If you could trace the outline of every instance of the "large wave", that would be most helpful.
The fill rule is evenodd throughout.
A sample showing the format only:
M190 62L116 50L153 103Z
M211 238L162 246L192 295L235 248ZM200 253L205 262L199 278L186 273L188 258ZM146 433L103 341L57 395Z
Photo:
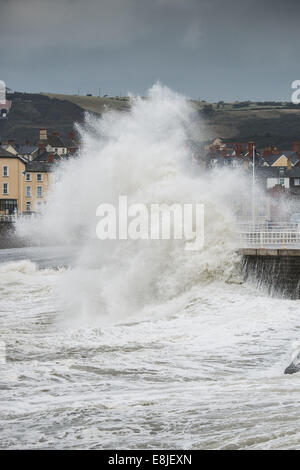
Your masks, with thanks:
M75 315L85 315L100 318L107 317L115 320L154 304L161 304L186 292L198 284L218 279L225 280L231 277L235 269L237 259L233 247L233 217L230 204L233 195L240 192L243 177L236 172L221 171L208 174L193 162L189 143L199 131L199 115L195 120L195 110L185 98L156 83L150 90L146 98L131 98L131 111L125 113L110 111L98 118L88 115L84 126L79 128L82 143L79 155L58 168L43 216L36 224L35 228L30 224L30 236L47 239L49 243L78 244L75 267L65 273L61 283L61 293L66 308ZM141 240L100 241L96 237L96 208L101 203L118 204L119 195L127 195L129 203L203 203L205 207L205 247L198 251L184 251L184 241L165 240L161 241Z

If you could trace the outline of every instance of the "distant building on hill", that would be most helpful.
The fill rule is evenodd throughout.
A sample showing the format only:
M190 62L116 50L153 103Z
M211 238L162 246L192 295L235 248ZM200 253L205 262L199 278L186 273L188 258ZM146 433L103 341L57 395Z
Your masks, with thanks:
M48 135L47 129L43 128L44 129L40 129L40 137L38 141L37 140L37 145L44 148L48 152L53 153L53 152L59 155L64 156L71 152L73 154L79 149L79 144L76 140L75 132L71 131L66 139L62 139L58 131L53 131L51 135Z
M24 145L18 145L17 148L18 155L22 156L24 158L29 161L31 161L34 159L38 152L39 148L36 144L32 144L27 140Z
M11 108L11 101L6 99L4 103L0 103L0 119L6 119Z
M47 129L40 129L40 138L38 142L38 146L43 146L47 152L54 152L60 155L66 155L67 153L67 147L64 143L59 136L59 132L55 131L49 137L47 134Z

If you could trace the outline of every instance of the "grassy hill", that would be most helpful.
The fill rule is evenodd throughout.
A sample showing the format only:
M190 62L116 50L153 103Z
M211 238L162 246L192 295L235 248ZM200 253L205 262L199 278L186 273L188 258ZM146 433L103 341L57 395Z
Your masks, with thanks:
M54 130L58 130L62 136L67 136L72 129L75 122L82 122L84 115L84 110L80 107L68 100L51 99L46 96L38 94L20 93L15 93L8 98L12 100L12 106L7 120L0 120L0 141L11 139L23 144L27 139L34 143L39 137L39 128L47 128L50 132Z
M101 114L108 109L113 109L119 111L126 111L130 109L130 105L128 97L105 97L85 96L73 95L57 94L53 94L49 93L44 95L50 98L59 100L68 101L78 106L87 111L90 111L97 114Z
M291 109L289 103L278 103L274 104L266 103L255 103L245 102L244 107L242 103L224 103L222 106L215 103L211 104L204 101L198 101L192 100L190 104L199 112L199 116L204 122L204 126L205 130L203 135L198 135L201 141L208 142L218 137L222 138L225 141L245 141L254 140L259 147L273 145L283 148L289 148L293 140L300 140L300 108ZM102 97L52 94L47 94L49 97L71 102L86 110L97 114L101 114L107 110L112 109L120 111L126 111L131 107L128 98L114 97ZM211 111L207 113L204 112L207 106L211 106Z
M221 138L225 141L246 142L251 140L255 141L258 147L275 145L282 149L290 147L293 140L300 140L300 109L270 109L244 109L218 110L208 117L205 120L208 137L213 138L216 136Z
M258 147L276 145L282 149L291 147L292 140L300 140L300 108L291 108L291 103L228 103L210 104L204 101L190 101L199 119L199 141L209 142L218 136L228 142L232 141L243 142L254 140ZM46 93L40 94L14 93L11 97L13 104L7 121L0 121L0 140L14 139L21 143L27 139L33 141L38 138L38 132L41 127L45 127L50 130L58 130L62 136L66 135L72 130L74 123L83 121L85 111L91 112L98 116L111 109L124 112L130 110L130 103L128 97L107 97L85 96ZM200 131L200 127L204 127L204 131Z

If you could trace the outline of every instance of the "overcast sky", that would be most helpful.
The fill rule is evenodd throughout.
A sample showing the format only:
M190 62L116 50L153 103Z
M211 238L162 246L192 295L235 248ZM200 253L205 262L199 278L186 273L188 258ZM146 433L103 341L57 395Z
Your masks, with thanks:
M291 100L291 81L300 79L300 2L296 0L91 0L0 0L0 77L12 88L19 91L41 91L75 93L80 89L81 94L91 93L105 95L123 95L129 92L142 94L157 80L189 97L211 100Z

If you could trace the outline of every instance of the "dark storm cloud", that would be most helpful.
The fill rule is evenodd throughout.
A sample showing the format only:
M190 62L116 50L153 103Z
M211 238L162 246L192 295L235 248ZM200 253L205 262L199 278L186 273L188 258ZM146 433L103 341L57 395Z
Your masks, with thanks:
M297 1L255 0L131 0L0 0L1 76L9 85L17 89L65 91L74 92L79 87L84 91L95 91L101 86L102 93L118 94L129 91L142 92L154 81L158 79L188 95L206 97L210 99L282 98L289 99L289 82L300 77L297 55L297 48L300 37L298 22L300 7Z
M0 23L3 39L9 45L19 45L21 40L25 39L25 46L36 47L59 45L63 44L82 49L95 47L106 48L125 47L140 40L151 39L158 33L167 37L170 31L176 32L180 34L189 34L189 28L197 28L198 19L194 15L197 8L197 2L191 1L186 3L176 0L155 0L151 2L136 0L48 0L9 0L9 2L2 2L2 9Z

